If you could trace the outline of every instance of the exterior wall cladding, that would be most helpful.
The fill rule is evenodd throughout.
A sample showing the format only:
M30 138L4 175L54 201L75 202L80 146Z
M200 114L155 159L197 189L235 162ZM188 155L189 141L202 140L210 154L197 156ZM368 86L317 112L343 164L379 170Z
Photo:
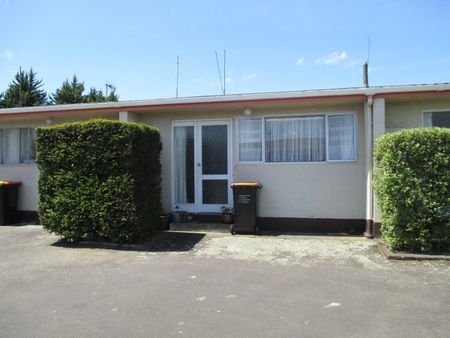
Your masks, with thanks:
M0 128L17 127L33 127L44 126L50 115L54 124L82 120L97 117L112 119L132 120L156 126L160 129L163 147L162 156L162 199L165 210L172 210L174 206L172 200L172 134L174 121L200 121L220 119L230 121L232 136L231 148L232 164L232 181L258 181L264 186L260 192L258 217L263 226L268 229L297 230L309 232L362 232L366 226L368 193L367 184L368 161L372 158L368 155L367 116L367 100L317 100L313 102L280 103L252 106L252 117L295 116L349 112L356 114L356 160L345 162L291 163L238 163L237 124L238 118L244 116L245 103L236 107L216 107L212 106L192 109L175 107L162 110L119 112L87 112L83 114L62 114L57 116L50 113L46 117L20 118L0 118ZM423 112L428 111L450 110L450 95L446 93L427 96L385 98L381 133L423 126ZM20 190L19 209L25 212L35 211L37 206L37 190L38 170L35 164L21 164L19 165L0 165L0 180L11 180L24 182ZM380 217L375 205L372 220L380 223Z

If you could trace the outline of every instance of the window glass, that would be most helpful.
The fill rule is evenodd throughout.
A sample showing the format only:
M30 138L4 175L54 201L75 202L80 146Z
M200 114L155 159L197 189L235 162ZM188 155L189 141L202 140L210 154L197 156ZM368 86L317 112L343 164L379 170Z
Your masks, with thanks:
M35 154L34 133L34 129L30 128L21 128L20 131L20 162L23 163L33 163L35 160Z
M6 129L1 129L0 134L1 163L6 164L15 164L20 162L19 151L20 142L20 138L19 129L15 128L10 128Z
M207 175L223 175L228 173L228 125L205 125L201 127L202 161L202 174Z
M228 204L228 180L202 180L202 188L203 196L202 200L203 204L220 204L224 205Z
M332 115L328 116L328 160L355 160L355 131L354 114L347 114L345 115Z
M34 163L35 159L34 140L34 129L30 128L7 128L3 129L0 129L0 164Z
M174 167L175 175L174 174L175 182L175 203L195 203L194 194L194 126L180 126L174 128L174 157L175 163Z
M427 127L439 127L450 128L450 111L443 111L439 112L430 112L424 113L424 126Z
M325 116L315 116L313 117L277 118L267 118L265 124L265 135L266 157L266 162L310 162L325 161Z
M262 118L249 118L247 119L238 119L238 133L239 155L239 161L252 162L257 162L262 161Z

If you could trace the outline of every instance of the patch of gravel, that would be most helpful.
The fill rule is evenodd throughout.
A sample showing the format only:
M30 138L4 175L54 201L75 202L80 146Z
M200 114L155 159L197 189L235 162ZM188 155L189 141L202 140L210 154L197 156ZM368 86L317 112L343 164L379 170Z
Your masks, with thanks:
M324 260L344 261L352 260L363 265L368 268L382 268L376 261L378 255L375 251L375 243L373 242L358 238L353 239L331 238L318 238L303 236L269 237L263 236L227 236L225 237L211 237L195 247L195 255L200 256L205 256L217 258L230 258L244 260L268 262L280 264L310 264L317 261Z

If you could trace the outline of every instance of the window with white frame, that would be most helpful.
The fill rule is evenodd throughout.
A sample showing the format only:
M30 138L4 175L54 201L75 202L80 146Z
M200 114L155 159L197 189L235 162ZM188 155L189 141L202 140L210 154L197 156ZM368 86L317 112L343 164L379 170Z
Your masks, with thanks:
M262 128L263 124L261 118L247 118L245 119L240 119L239 122L238 129L239 161L244 162L262 162Z
M355 127L354 114L344 114L340 115L328 115L328 160L333 161L344 161L355 160Z
M338 114L330 114L307 116L253 118L238 118L238 136L239 162L313 162L336 161L351 161L356 160L356 119L354 113L342 113Z
M424 115L424 126L427 127L439 127L450 128L450 111L439 111L435 112L425 112Z
M2 128L0 131L0 164L34 163L35 159L34 138L34 128Z
M265 121L265 146L266 162L314 162L325 161L325 120L324 116L315 116L312 117L267 118Z

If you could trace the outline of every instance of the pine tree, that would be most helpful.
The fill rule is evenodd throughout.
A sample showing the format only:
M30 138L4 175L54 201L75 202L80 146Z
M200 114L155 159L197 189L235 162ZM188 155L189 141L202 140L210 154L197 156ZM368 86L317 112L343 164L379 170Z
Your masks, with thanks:
M102 90L98 90L94 87L91 87L89 92L88 94L84 96L84 102L87 103L105 102L106 100L104 95L103 94Z
M79 82L76 75L74 75L71 82L67 79L63 82L61 87L57 89L55 93L51 95L51 99L52 103L57 104L67 104L84 103L84 98L83 93L85 89L84 82Z
M47 102L47 93L42 89L43 85L43 80L38 80L35 71L34 73L31 67L29 72L26 72L21 69L16 74L12 82L10 83L8 88L3 95L2 105L7 108L45 105Z
M91 87L88 93L84 94L85 89L84 82L79 81L76 75L74 75L71 81L67 79L64 81L60 88L57 89L55 93L51 95L51 99L52 103L57 104L64 104L87 103L94 103L110 101L113 102L118 102L118 96L115 92L115 87L110 84L111 91L106 98L102 90L99 90L94 87Z
M119 97L115 92L115 88L114 87L108 95L108 97L105 97L102 90L98 90L94 87L91 87L89 93L84 96L84 102L87 103L109 102L117 102Z

